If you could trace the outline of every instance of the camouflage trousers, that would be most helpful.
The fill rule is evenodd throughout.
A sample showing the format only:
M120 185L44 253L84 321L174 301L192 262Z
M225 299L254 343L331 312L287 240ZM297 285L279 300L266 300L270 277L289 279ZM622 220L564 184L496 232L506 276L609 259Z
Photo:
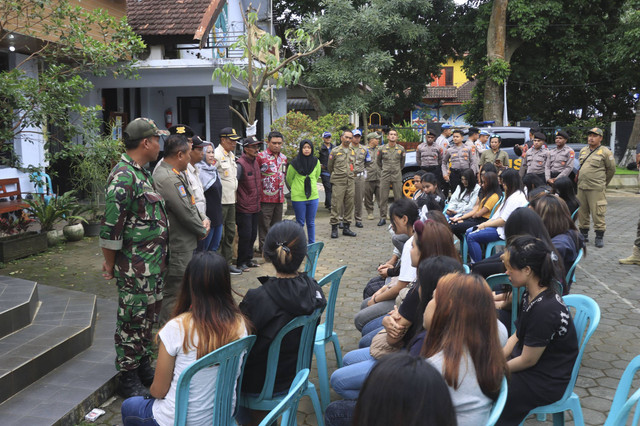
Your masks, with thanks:
M115 336L116 362L116 368L120 371L137 369L141 359L152 354L152 327L157 320L162 305L163 275L152 275L147 277L128 277L116 276L116 281L118 286L119 300L117 315Z

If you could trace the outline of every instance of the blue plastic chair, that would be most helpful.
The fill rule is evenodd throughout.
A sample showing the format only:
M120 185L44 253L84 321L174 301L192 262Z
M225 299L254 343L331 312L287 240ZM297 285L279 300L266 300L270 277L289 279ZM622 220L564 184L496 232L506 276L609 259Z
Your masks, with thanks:
M492 406L489 418L484 426L494 426L497 421L502 413L504 407L506 402L508 391L508 386L507 382L506 377L503 377L500 391L499 395L497 399Z
M584 249L581 248L578 253L578 254L566 276L565 280L565 284L566 284L568 289L570 290L572 284L576 281L575 278L575 271L577 266L579 262L582 258L584 254Z
M630 398L628 397L634 377L640 369L640 354L632 360L626 368L619 382L611 407L609 414L605 422L604 426L623 426L627 424L628 418L635 405L635 412L631 426L637 426L640 419L640 408L638 405L640 401L640 388L635 391Z
M318 260L320 253L324 246L324 242L315 242L307 246L307 259L305 265L304 271L310 278L315 278L315 274Z
M566 295L563 299L567 307L572 307L576 310L573 320L578 338L579 352L574 365L569 383L562 398L557 402L531 410L528 415L535 414L541 419L540 415L553 414L553 420L555 426L564 425L564 411L571 410L573 414L574 424L578 426L584 425L584 420L579 397L573 391L578 374L581 362L587 343L599 324L601 315L599 306L594 300L587 296L583 295Z
M233 399L236 394L240 395L242 375L248 354L256 340L256 336L248 336L226 345L208 354L189 365L181 374L178 380L175 398L175 411L174 426L182 426L187 424L187 416L189 397L189 390L191 379L198 371L214 365L218 365L215 387L215 395L213 409L213 425L224 425L235 424L234 418L237 404L233 404Z
M468 249L466 237L466 233L464 239L463 237L462 246L462 262L466 264L467 263L468 255ZM500 205L501 205L504 200L504 194L502 194L498 201L491 210L490 217L492 217L495 212Z
M315 337L317 322L321 314L321 309L317 309L312 314L295 318L282 328L274 338L269 348L267 358L267 371L263 387L258 396L243 394L240 399L240 405L253 410L270 411L274 409L287 395L273 395L281 344L284 337L292 331L301 328L301 334L296 367L297 372L310 368L312 356L313 344ZM303 394L311 398L319 426L324 426L323 415L319 398L314 385L307 379L303 387Z
M579 206L571 215L571 219L574 221L575 221L579 210Z
M56 196L53 191L52 186L52 182L50 177L47 173L43 172L35 172L31 174L30 179L34 184L36 194L40 194L47 205L50 201L50 200Z
M309 369L303 369L297 373L287 395L282 400L263 420L258 426L268 426L272 424L276 424L277 419L282 416L281 426L297 426L297 410L300 399L303 395L305 382L308 382Z
M487 258L491 256L496 248L502 246L502 247L506 247L506 241L502 240L497 240L499 241L495 241L488 243L486 249L485 254L485 258Z
M518 316L519 312L520 301L524 292L524 287L522 288L513 287L511 282L506 274L495 274L488 277L486 280L493 291L501 291L505 285L509 286L512 290L511 326L509 332L510 335L514 333L516 329L515 322Z
M315 338L314 351L316 358L318 373L320 393L323 413L330 401L330 390L328 369L326 355L326 346L330 341L333 345L337 362L339 368L342 367L342 357L340 345L337 334L333 330L335 308L340 282L343 275L346 270L347 265L337 269L321 279L318 283L321 287L330 283L330 289L326 308L325 323L318 325Z
M470 274L471 272L470 267L466 264L461 265L463 266L464 271L466 274Z

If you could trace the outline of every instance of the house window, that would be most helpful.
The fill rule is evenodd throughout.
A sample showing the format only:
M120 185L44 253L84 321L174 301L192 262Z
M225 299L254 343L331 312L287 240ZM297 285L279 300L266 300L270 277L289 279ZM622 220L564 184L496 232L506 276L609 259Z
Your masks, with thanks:
M178 109L178 123L186 124L192 128L196 135L197 135L204 139L206 138L206 118L205 120L206 108L205 97L177 97Z
M446 67L442 70L444 71L445 81L445 85L448 86L452 86L454 85L453 78L453 67Z

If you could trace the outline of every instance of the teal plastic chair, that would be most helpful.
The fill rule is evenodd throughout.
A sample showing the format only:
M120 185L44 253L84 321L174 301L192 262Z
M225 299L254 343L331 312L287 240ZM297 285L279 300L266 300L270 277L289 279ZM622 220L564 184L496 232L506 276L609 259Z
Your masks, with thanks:
M268 426L272 424L276 424L277 419L282 416L281 426L297 426L297 410L299 401L303 395L305 382L308 382L309 369L304 369L299 371L293 381L288 393L284 398L263 420L258 426Z
M466 233L464 239L463 237L462 246L462 262L466 264L468 259L468 249L466 237ZM504 194L502 194L498 201L491 210L490 217L494 214L497 209L502 203L504 200Z
M235 424L234 418L237 404L233 405L233 398L236 393L240 395L242 375L248 354L256 340L256 336L251 335L232 342L208 354L189 365L181 374L178 380L175 398L175 411L174 426L182 426L187 424L187 417L190 383L193 376L202 369L218 365L217 375L215 385L215 394L213 410L213 425L224 425Z
M315 242L307 246L307 259L305 265L304 271L310 278L315 278L315 274L317 266L318 259L321 252L324 246L324 242Z
M601 314L599 306L594 300L587 296L583 295L566 295L563 299L567 307L571 307L575 308L575 312L573 320L578 338L579 352L574 365L569 383L562 398L557 402L531 410L528 415L537 414L538 421L547 414L553 414L553 421L555 426L564 425L564 411L571 410L573 414L574 424L577 426L584 426L584 420L579 397L573 391L578 374L584 352L588 341L595 331L600 321Z
M287 395L273 395L281 344L284 337L294 330L302 328L296 367L297 372L310 368L313 347L318 319L321 314L321 309L317 309L312 314L295 318L282 328L274 338L269 348L267 358L267 371L263 387L258 396L242 394L240 400L240 405L253 410L272 411ZM318 395L314 385L307 379L303 387L303 394L311 398L319 426L324 426L323 415Z
M330 390L328 369L326 355L326 346L330 341L333 345L337 362L339 368L342 367L342 357L340 345L337 334L333 330L335 308L340 282L343 275L346 270L347 265L337 269L321 279L318 283L321 287L330 283L330 289L326 309L325 322L317 326L314 347L314 352L316 359L318 374L320 393L323 413L330 401Z
M571 215L571 219L574 221L575 221L579 210L579 206Z
M466 274L470 274L471 272L470 267L466 264L461 265L463 266L464 271Z
M46 206L50 201L50 200L56 196L53 191L52 186L52 182L50 177L47 173L43 172L35 172L31 174L30 179L34 184L36 194L40 194L45 202Z
M486 249L485 254L485 258L487 258L491 256L496 248L502 246L502 247L506 247L506 241L502 240L497 240L499 241L495 241L488 243Z
M565 280L565 284L566 284L569 290L570 290L572 284L576 281L575 278L575 271L577 266L579 262L582 258L584 254L584 249L581 248L578 253L578 254L566 276Z
M640 388L635 391L630 398L628 397L634 377L640 369L640 354L632 360L626 368L619 382L611 407L609 414L605 422L604 426L622 426L627 425L629 416L635 406L635 412L631 426L637 426L640 419L640 408L638 405L640 401Z
M488 277L486 280L490 287L494 291L501 291L505 285L510 287L512 292L511 326L509 332L510 335L514 333L516 329L515 322L518 316L520 303L524 291L524 287L522 288L513 287L511 282L506 274L495 274Z
M484 426L494 426L497 421L502 413L504 407L506 402L508 391L508 386L507 382L506 377L503 377L501 385L501 389L499 395L497 399L492 406L489 418Z

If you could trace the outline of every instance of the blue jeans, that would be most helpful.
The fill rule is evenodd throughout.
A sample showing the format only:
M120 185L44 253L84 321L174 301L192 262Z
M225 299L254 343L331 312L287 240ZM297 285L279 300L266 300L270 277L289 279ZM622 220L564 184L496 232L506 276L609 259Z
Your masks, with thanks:
M383 327L382 323L384 316L375 319L369 322L363 327L362 331L362 337L359 343L359 348L369 347L373 338Z
M122 404L121 409L122 420L124 426L159 426L153 417L153 411L152 409L155 399L146 399L141 396L135 396L125 400Z
M304 227L306 221L308 238L308 244L311 244L315 242L315 219L318 206L318 200L317 198L313 200L301 201L292 201L293 208L295 213L297 223Z
M212 251L216 252L219 248L221 240L222 235L223 225L221 224L211 228L209 233L203 241L202 247L202 251Z
M350 352L345 355L343 361L344 366L334 371L330 378L332 388L341 396L345 399L357 399L359 394L360 389L364 383L370 371L377 361L370 355L370 348L362 348Z
M496 227L489 227L484 229L475 231L471 228L467 229L466 236L469 255L472 263L478 262L483 259L482 250L482 244L486 244L491 242L500 240Z

